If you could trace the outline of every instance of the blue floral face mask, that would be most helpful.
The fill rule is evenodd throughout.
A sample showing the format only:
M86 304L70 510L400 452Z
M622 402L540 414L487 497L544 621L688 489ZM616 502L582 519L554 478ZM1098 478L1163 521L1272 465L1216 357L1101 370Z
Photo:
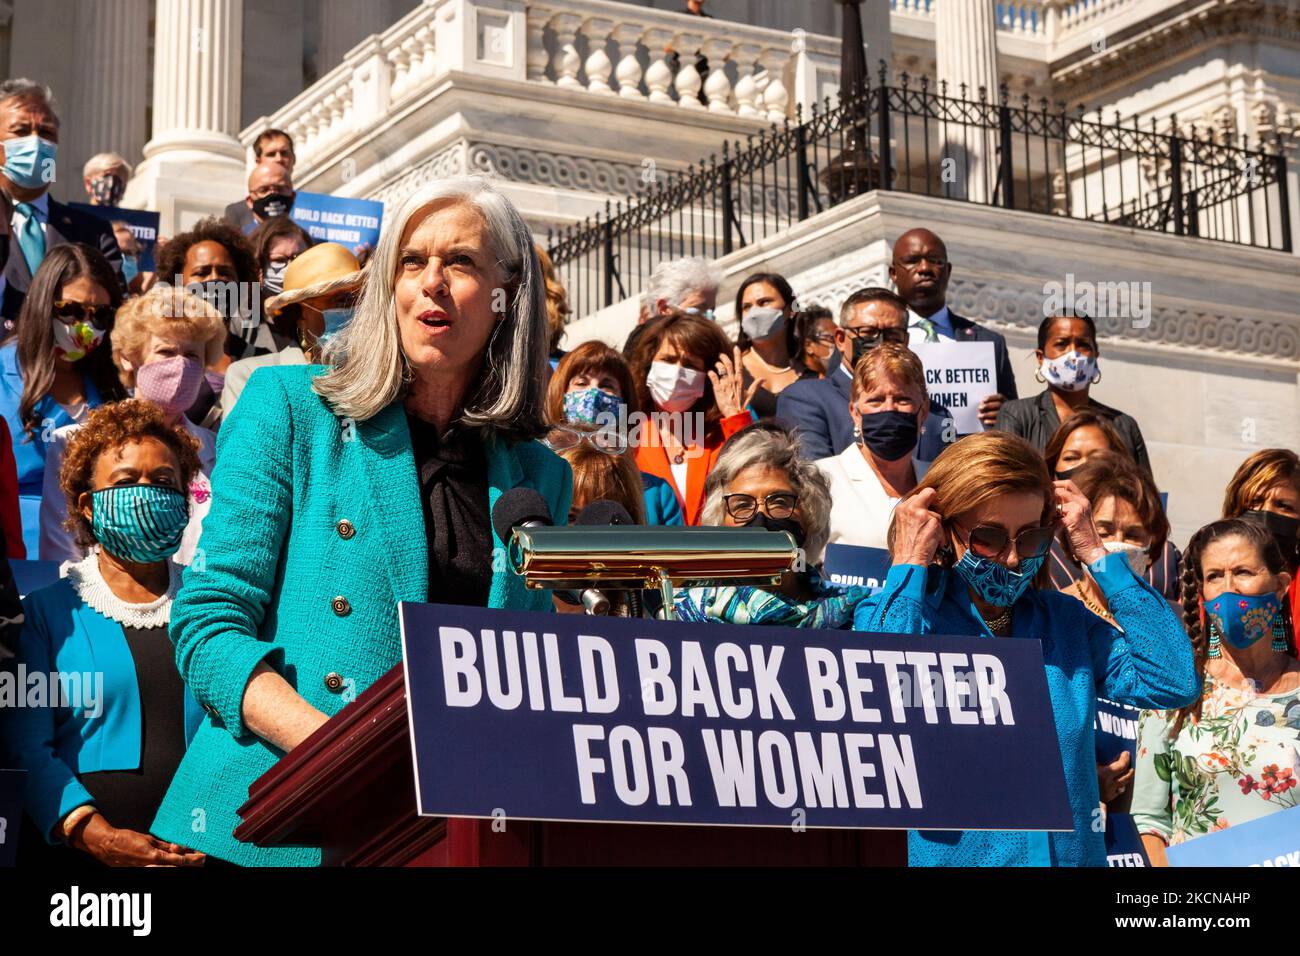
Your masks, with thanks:
M991 559L976 555L969 548L953 568L981 598L992 606L1009 607L1029 588L1035 576L1046 559L1046 555L1020 560L1020 571L1013 571L1005 565Z
M1208 620L1217 627L1223 641L1237 649L1244 650L1263 638L1272 634L1275 620L1281 612L1281 606L1276 594L1246 595L1226 591L1215 599L1204 601L1203 606Z
M139 563L157 562L174 554L178 549L189 518L188 499L180 491L163 485L141 485L110 486L92 493L92 530L96 539L105 550L119 558Z
M568 422L595 425L610 425L616 422L624 403L620 397L598 388L589 388L584 390L567 392L563 397L563 406L565 418ZM611 415L614 421L610 420Z

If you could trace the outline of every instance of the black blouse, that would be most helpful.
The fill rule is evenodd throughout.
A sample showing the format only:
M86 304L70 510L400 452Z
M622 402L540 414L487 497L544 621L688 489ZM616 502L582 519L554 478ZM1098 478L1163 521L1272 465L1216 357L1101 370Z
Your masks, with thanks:
M420 485L428 551L428 602L486 607L492 571L492 539L488 501L487 458L478 436L455 425L440 437L432 424L408 414L412 445Z

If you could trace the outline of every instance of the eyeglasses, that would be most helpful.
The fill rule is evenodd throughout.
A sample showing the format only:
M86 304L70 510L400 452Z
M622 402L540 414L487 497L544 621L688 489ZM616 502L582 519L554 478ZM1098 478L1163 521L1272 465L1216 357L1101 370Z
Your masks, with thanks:
M714 309L702 309L695 307L680 308L680 311L689 315L701 317L711 321L715 319Z
M891 342L897 344L908 344L909 334L906 328L891 327L885 328L861 327L859 328L844 328L845 333L855 340L862 342L868 346L873 347L885 342Z
M105 329L111 324L116 310L110 305L95 305L69 300L56 300L52 306L53 317L66 324L71 324L80 320L85 320L100 329Z
M822 332L809 335L806 341L813 342L824 345L833 345L835 340L835 336L833 332Z
M566 428L562 426L556 426L541 442L548 448L557 453L575 448L585 442L595 449L612 457L618 457L628 451L628 443L626 437L613 427L590 431Z
M968 547L978 556L993 559L999 558L1007 553L1009 544L1012 539L1006 530L992 526L980 525L966 531ZM1022 559L1040 557L1048 552L1056 531L1055 523L1045 526L1023 530L1014 539L1017 554Z
M747 494L730 494L724 496L724 503L727 513L736 520L746 522L753 518L761 503L755 496ZM779 492L766 496L761 502L764 512L771 518L780 519L790 517L798 503L798 495L786 492Z

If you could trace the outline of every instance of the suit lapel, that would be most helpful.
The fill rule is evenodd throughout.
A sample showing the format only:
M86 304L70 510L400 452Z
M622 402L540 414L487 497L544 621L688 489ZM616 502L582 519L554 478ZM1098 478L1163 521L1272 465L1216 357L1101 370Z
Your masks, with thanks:
M46 248L47 252L56 245L71 242L72 221L71 216L67 207L51 199L48 204L48 221L46 225Z
M403 404L395 401L373 418L357 425L357 439L362 447L361 457L374 519L381 526L384 555L395 601L426 601L428 592L428 554L419 483Z

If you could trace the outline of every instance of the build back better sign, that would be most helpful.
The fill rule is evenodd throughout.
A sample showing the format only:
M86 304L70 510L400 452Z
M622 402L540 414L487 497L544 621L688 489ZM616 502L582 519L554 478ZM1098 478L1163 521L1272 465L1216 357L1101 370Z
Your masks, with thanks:
M767 627L677 623L403 603L400 611L419 810L424 815L580 821L816 827L1068 830L1072 826L1039 643L907 636Z

